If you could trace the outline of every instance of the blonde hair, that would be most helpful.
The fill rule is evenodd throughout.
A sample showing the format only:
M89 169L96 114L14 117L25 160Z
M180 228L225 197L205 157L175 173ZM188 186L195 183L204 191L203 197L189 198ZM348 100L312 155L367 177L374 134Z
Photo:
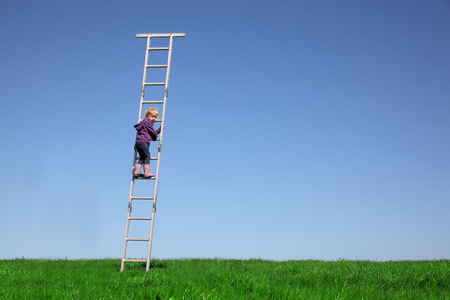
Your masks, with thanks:
M148 118L150 116L152 116L156 118L158 117L158 110L157 112L156 108L148 108L145 113L145 117Z

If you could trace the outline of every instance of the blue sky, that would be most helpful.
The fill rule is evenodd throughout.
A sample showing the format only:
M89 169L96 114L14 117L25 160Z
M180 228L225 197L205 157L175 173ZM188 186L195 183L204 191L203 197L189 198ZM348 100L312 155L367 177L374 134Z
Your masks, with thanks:
M2 140L0 178L0 258L120 258L122 251L133 152L146 40L134 38L137 33L186 32L186 38L176 38L174 44L152 257L159 258L258 258L276 260L305 259L348 259L393 260L450 258L450 134L450 5L448 1L385 0L375 1L59 1L0 0L0 95L1 99L0 124Z

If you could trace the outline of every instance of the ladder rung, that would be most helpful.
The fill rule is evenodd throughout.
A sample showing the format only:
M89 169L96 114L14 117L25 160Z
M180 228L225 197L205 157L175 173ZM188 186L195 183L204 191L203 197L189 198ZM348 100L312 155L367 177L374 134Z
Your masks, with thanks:
M151 217L130 217L129 220L151 220Z
M144 83L144 86L161 86L165 85L165 82L154 82L150 83Z
M169 47L151 47L147 49L150 50L152 51L155 50L169 50Z
M164 104L164 101L162 100L145 100L147 101L142 101L142 104Z
M127 241L148 241L151 239L147 238L126 238Z
M125 262L147 262L147 260L145 259L124 259Z
M155 157L150 157L150 160L156 160L159 158ZM136 161L137 161L141 158L138 157L136 157Z
M153 177L146 178L144 177L134 178L134 180L155 180L156 178L156 176L151 176Z
M152 200L155 198L153 197L144 197L132 196L131 199L138 200Z
M167 68L167 65L147 65L146 68Z
M157 119L153 122L160 122L163 120L161 119ZM143 120L144 119L140 119L139 122Z

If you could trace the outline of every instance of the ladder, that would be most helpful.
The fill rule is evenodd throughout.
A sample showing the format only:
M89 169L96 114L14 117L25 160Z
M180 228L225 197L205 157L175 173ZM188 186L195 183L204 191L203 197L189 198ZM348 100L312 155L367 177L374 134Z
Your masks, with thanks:
M150 161L156 161L156 169L155 176L148 179L143 177L135 178L132 176L128 203L128 207L121 265L121 272L125 267L125 262L146 262L146 271L148 272L150 268L151 252L155 216L157 199L157 193L159 178L159 172L165 120L166 102L168 95L168 88L171 59L173 40L174 37L185 37L185 33L168 33L166 34L137 34L136 38L147 38L147 43L144 67L138 122L142 121L142 116L145 106L162 108L162 113L156 121L161 123L161 129L159 137L156 141L159 142L158 147L158 152L157 157L151 157ZM128 242L148 242L147 259L127 258L127 250ZM152 208L151 217L138 217L132 216L133 201L148 201L152 202ZM130 225L136 222L147 222L150 221L150 231L148 236L141 238L133 237L129 237L129 233ZM135 196L135 181L142 181L148 183L154 181L153 195L149 196ZM148 100L145 96L145 92L151 87L157 86L164 87L164 94L162 100ZM151 71L157 69L165 69L165 81L155 82L147 82L147 76ZM159 64L149 64L149 60L150 52L163 52L163 56L164 62ZM166 38L164 39L159 39L164 41L169 39L169 43L168 47L151 47L151 38ZM133 165L139 159L136 150L134 154ZM167 63L164 61L167 53ZM160 76L164 75L163 71Z

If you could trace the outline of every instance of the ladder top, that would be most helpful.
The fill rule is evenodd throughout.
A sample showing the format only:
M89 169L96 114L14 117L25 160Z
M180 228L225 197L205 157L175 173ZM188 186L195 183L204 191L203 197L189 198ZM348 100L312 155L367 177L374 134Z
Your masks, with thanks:
M137 38L157 37L171 37L169 36L178 37L184 37L187 35L184 33L148 33L146 34L137 34L136 37Z

